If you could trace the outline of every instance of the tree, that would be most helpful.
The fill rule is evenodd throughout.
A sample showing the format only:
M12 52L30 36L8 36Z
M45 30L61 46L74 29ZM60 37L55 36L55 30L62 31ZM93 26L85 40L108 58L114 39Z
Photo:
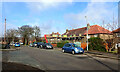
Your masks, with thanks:
M9 44L12 40L14 43L15 39L16 35L17 37L17 30L15 29L7 29L6 36L8 40Z
M107 46L109 51L110 53L112 49L114 49L116 42L115 43L112 39L116 38L113 36L113 38L111 38L111 33L110 35L109 33L108 38L109 39L105 40L105 35L104 38L104 42L108 44L108 46ZM103 23L103 27L107 29L112 31L118 28L119 28L119 26L117 22L117 20L115 23L113 19L113 23L109 23L104 25L104 21Z
M23 43L23 44L27 44L28 46L28 41L30 36L34 33L34 29L28 25L24 25L18 28L18 33L19 31L20 36L24 38Z
M40 35L40 28L37 26L32 27L34 28L34 30L35 40L39 40L36 38L40 37L41 33Z

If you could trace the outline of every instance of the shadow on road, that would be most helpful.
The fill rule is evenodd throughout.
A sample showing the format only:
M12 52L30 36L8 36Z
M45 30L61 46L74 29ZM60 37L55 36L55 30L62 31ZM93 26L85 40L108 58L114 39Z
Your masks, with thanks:
M12 71L23 72L25 71L30 72L46 72L44 71L34 67L22 64L10 62L2 62L2 72L8 72Z
M88 59L88 57L78 57L76 58L83 59Z

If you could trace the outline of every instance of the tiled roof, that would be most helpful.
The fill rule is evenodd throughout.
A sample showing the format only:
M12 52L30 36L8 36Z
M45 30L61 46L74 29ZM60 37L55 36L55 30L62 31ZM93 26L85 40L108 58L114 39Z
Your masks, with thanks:
M79 34L83 35L87 28L86 27L82 27L84 28L80 28L67 31L69 32L62 34L65 35L67 34L68 36L73 35L74 35L74 34L78 36Z
M60 35L59 32L55 33L54 32L51 34L46 34L46 36L58 35Z
M117 29L112 31L114 33L120 33L120 28Z
M110 34L112 32L98 25L93 25L89 27L91 28L88 30L88 34L100 34L100 33L103 34L105 33ZM87 33L87 27L82 27L84 28L81 28L70 30L66 33L66 32L62 35L68 35L68 36L76 34L74 35L78 36L79 34L84 35L86 35Z
M91 28L88 30L88 34L101 34L99 33L104 34L110 34L112 32L98 25L94 25L89 27ZM87 34L87 30L84 34L85 36Z
M56 35L60 35L58 31L57 33L53 33L50 35L54 35L52 34Z

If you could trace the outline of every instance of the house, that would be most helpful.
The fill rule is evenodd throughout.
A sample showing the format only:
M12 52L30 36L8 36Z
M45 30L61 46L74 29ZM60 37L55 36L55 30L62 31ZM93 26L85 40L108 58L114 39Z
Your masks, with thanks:
M115 49L119 49L117 48L120 47L120 28L117 29L112 31L114 37L113 40L113 46Z
M52 32L51 34L46 34L47 39L49 43L57 43L61 41L61 36L58 31L57 33Z
M74 42L78 41L82 43L86 43L87 39L87 35L86 37L87 33L87 27L83 27L81 28L69 30L67 28L66 31L63 35L62 33L62 40L69 40L70 42ZM94 25L90 26L90 29L88 31L88 39L92 37L100 37L100 38L105 40L113 38L113 36L111 32L111 31L108 30L98 25Z

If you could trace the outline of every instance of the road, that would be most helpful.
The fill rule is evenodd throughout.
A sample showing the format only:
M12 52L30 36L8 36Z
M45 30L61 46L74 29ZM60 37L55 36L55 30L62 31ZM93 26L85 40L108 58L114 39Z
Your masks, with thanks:
M70 53L62 53L62 51L57 49L52 49L54 50L48 49L41 49L33 47L23 46L19 48L21 49L20 50L12 51L3 51L2 54L2 60L8 62L15 62L24 64L28 65L44 70L118 70L118 60L110 59L106 58L102 58L94 57L84 54L79 54L73 55Z

